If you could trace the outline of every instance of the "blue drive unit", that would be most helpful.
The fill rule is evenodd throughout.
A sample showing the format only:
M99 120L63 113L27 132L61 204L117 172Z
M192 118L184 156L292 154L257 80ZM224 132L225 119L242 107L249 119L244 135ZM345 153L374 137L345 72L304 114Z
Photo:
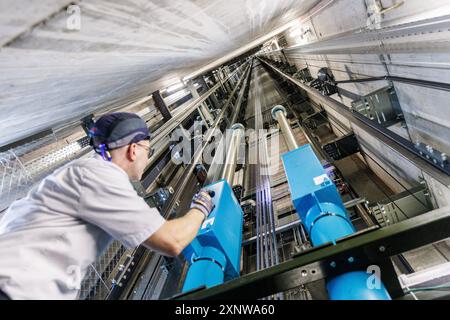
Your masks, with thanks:
M328 176L322 165L309 144L303 146L282 155L282 159L290 190L293 204L306 230L310 235L313 245L316 246L329 242L335 242L336 239L349 235L355 232L354 228L348 217L343 203L335 185Z
M283 154L282 158L294 206L306 230L310 236L313 246L318 246L329 242L336 243L337 239L353 234L355 230L348 217L343 203L335 185L327 175L325 170L309 144ZM389 300L390 296L381 281L379 287L372 289L367 286L370 275L364 271L356 271L346 273L327 279L327 289L331 300L371 299Z
M240 266L243 224L243 211L230 186L225 180L220 180L205 187L205 189L212 191L214 195L212 199L215 205L215 207L209 216L201 226L197 236L191 244L183 250L183 254L190 265L188 270L183 289L183 292L200 287L204 285L209 287L223 283L224 281L238 277L240 273Z

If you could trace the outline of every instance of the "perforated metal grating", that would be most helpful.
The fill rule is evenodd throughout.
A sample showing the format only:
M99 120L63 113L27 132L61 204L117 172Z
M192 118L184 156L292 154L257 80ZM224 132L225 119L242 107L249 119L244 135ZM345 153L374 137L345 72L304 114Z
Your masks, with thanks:
M30 189L47 175L59 167L81 156L89 151L89 137L84 137L74 142L58 148L57 150L49 153L44 152L51 146L60 144L53 135L50 135L31 142L8 150L0 153L0 211L4 210L15 200L25 196Z
M121 263L127 255L131 254L133 250L128 250L117 241L113 241L106 251L98 259L95 264L89 266L87 273L82 282L80 292L79 299L84 300L102 300L106 298L109 293L117 284L115 278L118 272L122 271L123 266Z

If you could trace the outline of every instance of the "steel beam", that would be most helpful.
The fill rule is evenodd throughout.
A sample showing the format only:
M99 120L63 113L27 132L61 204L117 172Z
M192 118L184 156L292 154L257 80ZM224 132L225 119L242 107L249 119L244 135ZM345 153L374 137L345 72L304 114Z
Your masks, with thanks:
M203 102L199 104L199 110L200 114L209 126L210 125L212 124L214 119L213 118L205 102ZM200 98L200 96L197 90L194 85L194 82L190 79L187 83L187 87L190 91L194 99L196 99Z
M447 53L450 48L450 42L447 34L450 27L450 15L437 17L410 22L372 30L355 30L333 36L321 41L305 45L297 45L282 49L287 56L303 54L308 55L340 54L386 54L399 53L436 52L440 52ZM282 50L275 50L270 53L281 51ZM422 38L417 37L422 34ZM412 40L407 41L408 37Z
M304 251L291 260L258 272L251 273L218 286L186 294L175 298L185 300L208 299L234 299L239 296L245 299L257 299L290 289L299 285L309 283L327 277L349 271L353 268L358 269L362 264L377 264L381 265L382 279L391 294L393 290L398 290L398 279L385 279L383 275L383 266L389 257L450 237L450 207L447 206L384 228L374 227L339 240L334 245L330 243ZM388 275L395 277L395 275L386 270ZM351 256L355 262L348 262ZM390 281L395 280L393 285ZM355 263L352 268L351 263Z
M417 166L421 170L425 172L444 185L450 189L450 176L439 167L434 165L422 158L412 142L381 126L364 117L363 115L352 111L345 105L327 96L323 95L315 89L286 74L262 59L259 60L277 73L314 97L317 101L330 107L351 122L379 140L401 155L406 159Z
M248 78L249 78L251 73L249 69L247 72L247 74L244 79L244 82L239 93L237 100L235 104L235 112L230 122L231 126L232 125L237 122L237 120L239 116L243 100L244 94L245 93L248 82Z
M154 147L157 143L164 139L178 126L192 114L198 107L202 103L214 92L220 87L220 84L217 84L200 97L194 100L182 109L178 110L178 109L173 112L172 117L163 127L155 131L154 135L150 142L150 147ZM245 64L240 67L245 67ZM239 70L235 70L236 73ZM235 74L233 73L231 76Z
M154 92L153 91L152 96L153 100L156 107L159 110L163 117L164 122L167 122L170 118L171 120L172 116L164 100L161 95L159 90L158 90Z

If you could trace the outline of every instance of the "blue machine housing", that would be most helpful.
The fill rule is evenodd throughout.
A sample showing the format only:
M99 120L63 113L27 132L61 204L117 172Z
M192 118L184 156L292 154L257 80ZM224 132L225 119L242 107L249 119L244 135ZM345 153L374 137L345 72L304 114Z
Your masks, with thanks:
M294 206L303 224L310 235L313 245L316 246L329 242L335 242L336 239L349 235L355 232L354 228L348 217L343 203L335 185L330 179L319 160L314 153L310 145L308 144L282 155L282 159L289 185Z
M240 267L243 221L243 211L230 186L226 180L220 180L205 187L206 189L214 192L213 200L215 207L209 216L201 226L197 236L191 244L183 250L183 254L190 265L188 270L183 289L183 292L200 287L204 285L208 287L220 284L224 281L238 277L240 273Z
M325 170L309 144L283 154L282 158L294 206L311 239L313 246L317 246L329 242L336 243L337 239L353 234L355 230L347 215L346 211L336 187L327 174ZM385 288L381 283L379 288L372 289L368 288L367 283L370 275L364 271L347 272L327 279L327 288L330 299L337 300L368 299L389 300L390 296Z
M373 275L364 271L351 271L353 272L348 272L327 280L327 290L331 300L391 300L390 296L383 284L380 281L380 285L371 289L367 285L373 281L369 278L374 276Z

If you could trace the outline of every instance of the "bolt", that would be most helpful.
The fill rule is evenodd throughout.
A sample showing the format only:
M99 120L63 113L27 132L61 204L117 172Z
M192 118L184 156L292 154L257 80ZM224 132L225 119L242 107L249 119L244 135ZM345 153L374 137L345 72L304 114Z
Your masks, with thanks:
M353 257L349 257L348 260L349 263L353 263L354 262L354 258Z
M336 262L334 261L333 260L330 264L331 267L334 268L336 267Z
M379 249L380 252L385 252L386 248L384 246L380 246Z

